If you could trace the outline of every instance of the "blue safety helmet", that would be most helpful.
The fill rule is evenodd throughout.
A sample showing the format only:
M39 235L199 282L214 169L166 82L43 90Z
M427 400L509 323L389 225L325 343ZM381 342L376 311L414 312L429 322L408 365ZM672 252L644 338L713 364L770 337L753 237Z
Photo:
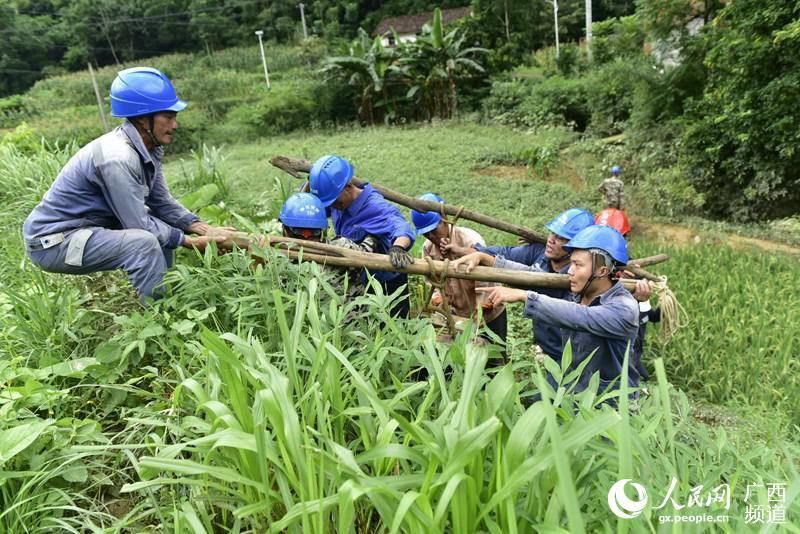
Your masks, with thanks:
M572 239L582 230L594 224L594 217L589 211L577 208L573 208L563 212L557 217L548 223L546 227L549 231L565 239Z
M328 207L337 199L339 195L354 176L353 166L346 159L332 155L326 155L316 161L312 166L309 177L309 186L310 192L319 198L324 207Z
M435 211L420 212L412 209L411 214L412 223L415 225L417 235L422 235L435 229L441 220L441 214ZM425 193L418 198L421 200L443 203L443 200L437 195L433 193Z
M298 228L327 229L328 223L324 207L317 197L309 193L296 193L289 197L283 205L280 212L279 219L283 225L293 228Z
M621 169L618 165L614 165L611 169L611 174L617 176L615 175L619 175L621 173Z
M608 255L620 266L628 264L629 258L627 248L627 242L620 232L614 228L604 225L593 225L581 231L563 247L570 251L577 249L586 250L593 252L601 251Z
M111 113L113 117L134 117L166 111L179 112L186 108L187 103L178 97L169 78L159 70L148 67L136 67L120 71L112 84L110 89Z

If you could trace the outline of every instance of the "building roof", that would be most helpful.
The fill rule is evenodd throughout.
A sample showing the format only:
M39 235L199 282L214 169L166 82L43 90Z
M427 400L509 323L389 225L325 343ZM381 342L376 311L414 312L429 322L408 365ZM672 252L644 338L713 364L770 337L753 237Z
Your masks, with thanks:
M393 29L399 34L403 35L414 34L418 34L426 23L431 23L433 18L433 12L419 13L421 14L393 17L389 17L382 19L373 33L373 35L382 35ZM472 15L472 8L469 6L457 8L447 9L441 10L442 23L447 24L454 21Z

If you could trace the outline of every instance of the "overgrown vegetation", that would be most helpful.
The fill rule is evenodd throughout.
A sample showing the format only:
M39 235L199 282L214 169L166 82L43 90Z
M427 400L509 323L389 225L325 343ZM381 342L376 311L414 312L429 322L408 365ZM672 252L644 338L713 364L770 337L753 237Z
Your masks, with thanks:
M722 223L698 222L714 230L689 247L633 237L632 256L668 252L672 260L654 270L667 275L691 321L666 345L651 326L645 360L655 377L633 413L624 394L615 412L590 390L576 397L547 389L531 353L530 324L515 307L510 308L509 366L486 371L487 351L472 344L469 330L450 344L439 343L426 320L395 321L386 314L391 297L378 294L346 302L317 264L294 264L266 250L267 265L255 268L243 253L201 255L182 250L168 277L171 296L144 310L119 272L76 277L43 274L25 259L18 227L72 153L102 132L89 74L60 72L117 54L124 61L139 56L117 43L145 36L157 51L203 46L204 52L152 58L190 102L166 165L173 192L206 220L255 232L270 232L283 199L300 184L267 166L270 155L314 157L335 152L353 160L357 175L411 194L434 190L446 199L535 229L569 207L600 208L595 187L611 164L622 165L633 212L678 217L701 213L740 220L783 217L747 230L800 243L796 192L797 8L784 3L655 1L633 2L595 2L593 59L577 44L562 41L558 58L552 48L551 3L475 2L475 15L444 32L437 22L417 43L389 50L357 28L386 15L434 8L426 2L395 0L372 12L357 4L315 4L309 17L314 36L358 38L342 48L314 37L297 46L266 44L272 89L267 90L256 45L218 50L251 35L240 24L263 23L269 34L290 40L297 29L293 3L224 2L219 5L177 0L147 11L157 21L168 8L187 20L171 34L153 33L161 24L114 24L146 3L29 2L31 14L0 7L0 35L11 35L0 69L18 69L21 56L57 75L40 81L29 92L0 99L0 226L5 236L0 249L0 532L47 531L174 532L500 532L664 530L655 506L675 477L677 501L728 483L732 495L728 523L693 525L695 531L743 532L753 528L746 505L769 505L768 484L786 484L787 522L798 522L800 394L797 372L799 298L790 291L800 274L796 259L760 251L733 251L712 238ZM645 483L652 499L640 518L619 521L608 509L607 491L620 478ZM583 1L561 0L561 25L567 41L581 37ZM431 120L455 117L466 101L481 108L481 120ZM527 409L520 401L541 388L550 398ZM65 24L73 29L65 55L55 51ZM118 67L98 69L99 86L107 89ZM490 244L514 241L496 231L478 228ZM624 133L623 143L598 142L597 138ZM50 33L43 31L64 9L66 15ZM24 86L40 75L32 71L16 80ZM404 124L404 128L358 127L362 124ZM490 88L481 87L482 69L492 75ZM763 486L744 503L750 484ZM414 380L420 366L430 378Z
M436 118L449 119L457 116L459 97L463 82L479 77L487 72L480 63L489 50L467 45L469 35L459 29L447 29L443 27L441 13L438 7L434 12L431 23L415 41L398 42L397 46L383 47L380 35L371 40L362 29L354 42L343 47L342 55L328 58L324 68L330 79L346 84L352 89L360 123L367 125Z
M190 103L179 119L181 135L170 148L170 153L187 152L198 147L204 142L218 145L278 134L301 127L305 128L315 125L333 125L340 121L351 121L353 116L347 95L339 96L326 88L316 69L327 50L321 42L310 40L301 47L276 46L266 49L272 90L267 89L258 46L227 49L210 55L178 54L153 58L149 63L171 77L180 95ZM43 136L48 142L62 144L73 141L83 145L104 132L89 73L85 72L57 76L38 82L29 93L0 100L0 128L8 129L7 137L21 134L9 131L13 128L31 128L36 137ZM119 68L108 67L96 72L99 86L108 89ZM107 108L105 114L113 127L120 121L109 116Z
M593 61L574 46L562 47L560 58L540 50L534 57L534 68L522 68L494 79L490 96L484 102L484 114L488 119L527 128L558 124L598 137L625 132L628 150L619 155L628 180L645 192L644 198L658 199L647 206L655 213L669 216L695 214L740 221L772 219L797 214L796 138L795 115L797 56L796 6L778 2L765 5L747 1L720 5L713 1L691 6L680 0L661 2L642 2L634 16L594 23Z
M658 496L677 478L676 495L688 497L692 487L731 484L730 532L746 530L744 496L747 484L787 483L788 517L799 512L791 497L800 490L796 445L782 441L778 427L709 427L697 421L686 395L671 387L659 362L649 361L658 376L636 415L611 410L590 392L522 408L518 397L540 388L541 370L530 357L530 325L513 317L510 341L512 364L497 372L485 372L486 351L471 344L469 331L448 346L436 342L433 328L422 319L399 323L387 316L388 297L376 295L345 302L314 263L297 265L269 252L267 265L255 269L241 252L220 257L185 253L168 277L172 295L149 309L140 309L122 276L111 274L75 277L42 274L24 262L17 227L24 214L36 202L73 149L24 156L11 147L1 147L0 179L15 186L0 220L6 235L2 266L0 375L5 391L0 399L1 527L3 531L108 529L112 531L269 531L328 532L333 524L339 531L537 531L560 528L574 532L612 529L617 522L606 506L609 486L623 477L641 480ZM274 150L322 152L328 144L362 148L354 158L368 178L443 137L467 146L486 129L451 124L399 132L391 129L281 138ZM223 161L213 148L198 152L192 161L167 167L185 173L176 189L203 188L224 181L236 210L257 216L252 190L266 190L263 163L241 157L248 152L263 158L263 145L240 148ZM491 213L499 208L498 179L479 178L469 170L479 152L460 153L453 144L443 158L417 187L424 190L452 175L448 193L453 199L467 191ZM564 186L544 184L517 189L529 209L517 217L532 226L551 216L553 192ZM699 276L686 278L680 293L698 292L697 299L685 301L694 317L709 295L724 293ZM484 150L522 149L532 137L499 127ZM686 376L684 346L659 349L679 380ZM650 508L626 525L635 532L658 528L658 512ZM723 354L728 332L707 328L703 342ZM719 365L732 390L753 377L730 372L736 365ZM408 190L414 168L380 179ZM428 381L414 382L409 373L422 365L430 371ZM762 282L748 291L749 298L771 299ZM385 148L378 154L363 147L366 135ZM781 327L770 322L759 327L762 336ZM729 358L750 357L731 350ZM767 337L754 346L770 347Z

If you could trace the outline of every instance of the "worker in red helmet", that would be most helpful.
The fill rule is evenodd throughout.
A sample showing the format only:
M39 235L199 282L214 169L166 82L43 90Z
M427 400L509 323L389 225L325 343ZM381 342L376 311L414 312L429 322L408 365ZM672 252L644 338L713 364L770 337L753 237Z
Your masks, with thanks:
M605 208L595 218L595 224L600 225L605 225L610 226L618 230L625 238L631 229L627 216L624 211L614 208Z

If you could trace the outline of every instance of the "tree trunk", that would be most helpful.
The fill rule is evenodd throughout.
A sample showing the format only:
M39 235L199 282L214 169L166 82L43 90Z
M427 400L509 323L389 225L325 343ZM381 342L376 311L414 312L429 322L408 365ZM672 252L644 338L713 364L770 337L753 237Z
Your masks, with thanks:
M400 269L393 266L387 255L361 252L326 244L270 235L269 241L271 245L280 247L280 251L293 259L303 259L337 267L367 269L377 271L400 272L431 277L444 275L451 278L500 283L523 288L569 288L569 276L565 274L544 273L478 266L468 273L462 270L456 270L447 262L441 261L416 259L406 268ZM632 292L637 282L632 279L623 279L622 284Z
M457 115L457 98L456 85L454 79L450 78L449 82L450 92L451 114L451 118L455 118Z
M443 210L445 214L454 216L458 214L460 218L469 220L522 237L531 242L545 243L548 238L544 235L524 227L504 222L494 218L456 206L421 200L395 191L378 184L372 183L373 187L387 199L394 202L419 211L434 211L439 212ZM269 161L272 165L299 179L306 179L300 173L309 173L312 163L306 160L282 156L275 156ZM357 185L363 185L365 182L357 178L353 178L353 182Z
M508 0L504 0L504 23L505 31L507 39L507 42L510 42L510 25L508 9Z
M521 226L511 224L483 214L452 205L418 199L390 189L375 183L371 182L372 186L388 200L420 212L433 211L466 219L496 229L522 237L529 242L546 243L547 236ZM271 164L298 179L306 179L301 173L309 173L313 163L306 160L282 156L275 156L269 160ZM628 270L639 276L655 281L660 280L657 276L633 265L638 263L641 267L666 261L668 256L663 254L638 260L630 260ZM354 177L352 181L357 185L364 185L364 181Z

